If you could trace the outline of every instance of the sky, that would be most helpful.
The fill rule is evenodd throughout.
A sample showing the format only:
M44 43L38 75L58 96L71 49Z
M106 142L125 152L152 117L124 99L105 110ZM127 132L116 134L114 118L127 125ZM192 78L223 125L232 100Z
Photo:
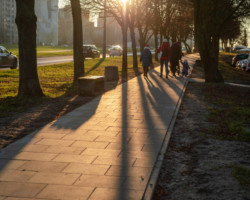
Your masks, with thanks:
M60 9L62 7L64 7L65 3L64 2L66 1L63 0L59 0L59 5Z
M248 28L248 45L250 48L250 25L246 28ZM65 0L59 0L59 6L60 8L65 6ZM95 19L94 21L96 21ZM250 24L249 22L248 24ZM249 21L250 23L250 20Z

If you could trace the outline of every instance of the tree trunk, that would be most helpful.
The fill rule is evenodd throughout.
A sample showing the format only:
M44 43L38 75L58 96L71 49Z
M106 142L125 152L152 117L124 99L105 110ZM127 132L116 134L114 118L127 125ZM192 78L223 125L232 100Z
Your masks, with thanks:
M189 55L192 51L191 48L187 43L186 41L183 41L184 44L187 52Z
M196 41L198 45L201 58L201 61L205 71L205 81L208 82L224 82L223 78L218 69L218 65L219 45L219 37L216 36L217 34L216 30L213 31L213 34L210 30L209 24L210 25L206 20L211 14L208 9L211 8L207 5L210 5L208 0L202 3L198 0L196 0L195 3L195 22Z
M123 49L122 64L122 71L123 73L127 73L127 29L128 29L126 25L125 25L123 26L122 27L123 44Z
M205 77L205 82L224 82L223 79L223 78L218 69L218 63L219 45L219 39L215 39L213 43L208 47L205 45L200 45L200 52L202 63L204 67Z
M102 56L105 60L106 56L106 30L107 26L106 28L107 17L106 4L106 0L104 0L104 11L103 26L104 26L103 29L103 51Z
M138 27L139 37L140 51L141 53L143 50L145 45L143 37L143 33L141 29L139 28Z
M154 31L154 35L155 49L155 60L158 61L158 57L156 52L158 49L158 44L159 46L158 41L158 35L157 31Z
M136 46L135 31L134 26L132 25L129 26L130 30L130 35L132 43L133 59L133 66L134 68L138 68L137 52Z
M40 86L37 70L37 65L36 42L36 32L37 24L36 26L37 18L35 14L34 9L35 3L34 5L35 0L16 0L16 7L17 11L15 20L18 28L18 35L19 57L19 85L18 96L42 96L44 95Z
M81 10L80 1L78 0L70 0L71 2L72 11L73 23L73 42L74 60L74 82L76 82L78 78L79 77L84 75L84 65L83 46L83 36L82 23Z

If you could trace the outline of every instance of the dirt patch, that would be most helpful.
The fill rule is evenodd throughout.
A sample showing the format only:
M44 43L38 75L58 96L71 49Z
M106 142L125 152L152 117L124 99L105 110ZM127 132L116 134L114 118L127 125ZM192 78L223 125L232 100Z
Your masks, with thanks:
M186 199L205 200L244 200L250 199L250 193L249 186L245 187L240 185L234 174L235 168L242 167L250 170L250 144L245 142L218 140L211 135L207 135L206 131L212 124L207 120L208 112L207 108L209 104L206 100L202 89L205 84L199 83L189 83L186 90L185 94L172 135L169 147L165 155L165 158L160 173L157 187L153 199L158 200L174 199L179 200ZM193 76L199 79L202 72L202 68L195 68Z

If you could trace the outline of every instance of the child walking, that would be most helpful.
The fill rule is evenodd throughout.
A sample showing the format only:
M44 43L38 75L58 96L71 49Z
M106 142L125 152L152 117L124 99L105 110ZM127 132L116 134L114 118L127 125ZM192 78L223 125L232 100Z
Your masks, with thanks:
M150 50L149 45L146 45L144 48L144 49L141 55L140 60L142 63L143 68L144 72L144 76L147 77L148 72L148 68L152 63L152 55Z
M187 60L185 58L184 62L181 61L182 66L183 64L182 76L186 76L187 78L188 72L188 71L190 68Z

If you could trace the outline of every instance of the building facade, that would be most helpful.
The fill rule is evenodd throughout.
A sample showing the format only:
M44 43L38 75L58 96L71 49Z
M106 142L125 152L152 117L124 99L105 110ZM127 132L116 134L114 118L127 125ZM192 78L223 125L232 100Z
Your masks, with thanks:
M16 5L15 0L0 0L0 43L4 43L11 44L17 43L18 34L17 29L15 22Z
M58 0L35 0L35 13L37 16L37 44L58 45ZM15 23L16 11L16 5L15 0L0 0L0 43L13 44L18 42L18 34L17 27Z
M37 18L37 44L44 45L58 45L58 0L36 0L35 3L35 11Z

